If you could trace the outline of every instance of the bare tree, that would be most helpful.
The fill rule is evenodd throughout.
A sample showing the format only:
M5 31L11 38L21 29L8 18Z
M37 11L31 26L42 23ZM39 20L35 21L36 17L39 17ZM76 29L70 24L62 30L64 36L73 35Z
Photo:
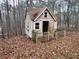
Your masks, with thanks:
M6 14L7 12L6 18L7 30L7 35L9 39L11 31L9 30L11 30L10 27L10 22L9 11L9 7L8 0L6 0Z
M1 10L0 12L0 18L1 30L2 33L0 33L2 36L2 38L5 38L4 33L4 27L1 14Z

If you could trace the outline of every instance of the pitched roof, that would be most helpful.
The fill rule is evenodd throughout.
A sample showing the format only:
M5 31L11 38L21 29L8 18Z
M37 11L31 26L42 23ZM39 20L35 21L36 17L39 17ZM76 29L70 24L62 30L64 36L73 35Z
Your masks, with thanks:
M56 21L56 16L53 15L52 11L47 8L48 7L45 7L41 8L28 8L28 12L27 12L30 16L33 21L35 21L43 12L47 9L54 20Z

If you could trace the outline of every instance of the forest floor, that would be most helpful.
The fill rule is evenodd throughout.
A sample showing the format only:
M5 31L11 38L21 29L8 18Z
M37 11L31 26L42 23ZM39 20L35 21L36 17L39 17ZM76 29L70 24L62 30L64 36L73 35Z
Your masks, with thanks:
M79 59L79 33L77 32L68 32L66 37L62 38L64 37L56 39L52 39L51 41L43 43L39 42L35 43L32 42L34 41L32 41L26 37L24 36L11 38L9 39L0 39L0 59Z

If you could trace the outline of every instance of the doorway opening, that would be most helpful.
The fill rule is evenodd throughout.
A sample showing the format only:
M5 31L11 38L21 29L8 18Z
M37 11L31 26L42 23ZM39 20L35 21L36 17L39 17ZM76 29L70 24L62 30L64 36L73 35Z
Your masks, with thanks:
M49 21L43 21L43 32L48 32Z

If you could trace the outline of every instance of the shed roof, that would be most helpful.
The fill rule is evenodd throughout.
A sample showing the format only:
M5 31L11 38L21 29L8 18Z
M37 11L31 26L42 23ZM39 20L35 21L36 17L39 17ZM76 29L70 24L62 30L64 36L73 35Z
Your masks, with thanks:
M51 10L50 10L46 7L42 7L44 8L28 8L27 14L28 13L30 16L32 21L33 19L33 21L37 20L38 16L39 18L40 16L45 10L49 10L48 11L54 20L55 21L56 21L56 17Z

